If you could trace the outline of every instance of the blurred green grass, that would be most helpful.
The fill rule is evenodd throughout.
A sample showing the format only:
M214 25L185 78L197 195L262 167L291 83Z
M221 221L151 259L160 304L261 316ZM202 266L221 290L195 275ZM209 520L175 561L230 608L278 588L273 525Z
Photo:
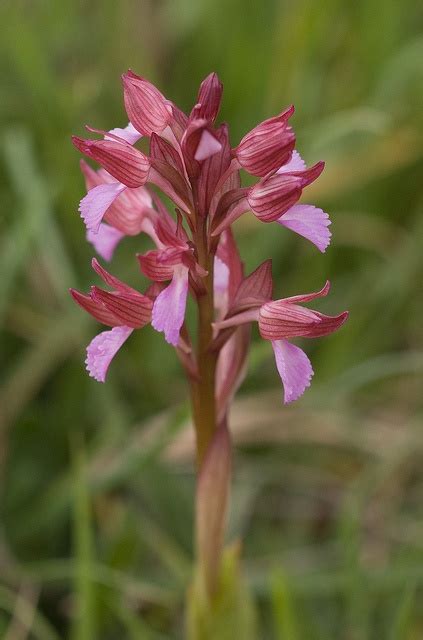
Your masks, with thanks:
M324 256L284 231L277 233L247 216L235 226L248 270L271 255L280 295L312 290L329 277L334 289L321 308L333 312L349 307L352 320L339 334L308 345L316 373L312 389L294 408L283 409L270 351L260 341L254 343L249 374L232 414L237 455L231 536L243 535L246 574L258 607L262 638L276 640L416 640L423 636L422 388L423 374L423 195L422 191L423 57L422 9L415 0L312 1L181 0L3 1L0 5L0 121L0 452L1 472L0 539L0 637L7 639L182 638L182 603L190 573L193 481L187 423L186 391L174 354L150 328L138 333L115 361L107 386L98 385L83 373L84 347L98 328L69 301L67 287L86 288L92 281L91 254L76 207L84 189L70 133L82 133L85 122L104 129L125 124L119 75L129 67L157 82L163 92L188 110L201 80L211 69L217 71L225 84L222 118L230 123L234 144L248 128L294 102L298 148L309 163L325 158L328 169L308 197L332 214L333 245ZM129 239L118 249L112 270L136 283L133 254L140 249L139 239Z

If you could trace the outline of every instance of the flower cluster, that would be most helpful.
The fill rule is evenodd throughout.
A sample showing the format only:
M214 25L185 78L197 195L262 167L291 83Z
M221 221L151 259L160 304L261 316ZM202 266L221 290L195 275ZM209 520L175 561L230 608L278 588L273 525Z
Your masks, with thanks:
M297 399L309 385L313 372L308 356L290 340L299 337L318 337L332 333L346 321L347 312L331 318L302 305L328 293L329 282L319 292L272 300L271 262L267 261L246 277L230 225L249 210L259 221L281 225L303 236L324 252L330 241L329 216L317 207L299 203L303 190L318 178L324 166L321 161L308 169L295 148L295 135L289 121L294 111L293 106L263 122L246 134L235 148L231 147L227 124L215 125L222 96L222 84L214 72L201 83L196 103L188 116L147 80L130 71L123 75L124 99L129 122L127 127L106 132L88 129L99 135L99 139L73 138L73 143L80 151L101 166L97 171L81 160L87 191L78 208L87 228L87 239L104 260L110 261L117 244L126 236L144 233L150 237L154 248L137 257L140 271L152 281L145 293L139 292L112 275L94 259L93 267L109 289L93 286L88 295L72 290L74 300L97 320L112 328L97 335L87 348L87 370L96 380L104 382L110 362L133 331L151 323L176 350L190 378L195 381L201 375L200 354L194 347L185 319L186 298L190 292L200 307L199 322L208 323L208 350L215 355L215 397L218 416L224 416L228 405L245 372L251 323L257 321L262 338L271 342L284 390L285 403ZM258 179L254 185L242 188L240 178L241 168ZM159 195L160 191L175 204L175 215L171 217ZM148 156L134 145L143 137L150 143ZM212 305L211 315L206 309Z

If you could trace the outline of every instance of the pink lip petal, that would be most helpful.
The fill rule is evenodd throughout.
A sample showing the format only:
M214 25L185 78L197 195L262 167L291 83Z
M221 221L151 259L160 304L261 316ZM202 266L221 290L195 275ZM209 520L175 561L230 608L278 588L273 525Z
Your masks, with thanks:
M331 223L328 214L321 209L310 205L297 204L292 207L277 220L278 223L306 238L311 242L323 253L330 243L331 233L328 228Z
M89 375L99 382L105 382L106 377L109 365L116 354L132 332L132 328L124 326L119 326L107 331L105 331L97 335L90 343L87 348L86 367Z
M296 400L303 394L306 388L310 386L311 379L314 374L311 364L306 354L298 347L285 340L272 341L272 343L277 369L279 374L284 388L284 403L287 404Z
M117 128L111 129L108 133L121 138L127 142L132 145L136 143L140 139L143 137L141 133L140 134L130 122L126 127L122 128ZM106 134L104 139L111 139Z
M117 181L112 183L101 184L91 189L81 201L79 206L79 210L88 230L94 233L98 233L102 219L109 208L120 194L126 189L126 186Z
M182 265L175 267L172 282L159 294L154 303L152 315L152 325L156 330L164 333L166 341L174 346L178 346L180 330L184 321L186 304L188 289L188 268Z
M297 150L293 150L291 158L286 164L284 164L280 167L277 172L279 174L287 172L302 171L306 170L306 165L304 161L301 157Z
M88 230L86 235L87 239L93 246L96 251L102 258L108 262L110 262L113 256L116 247L125 236L125 234L113 227L104 223L100 223L97 234L90 230Z

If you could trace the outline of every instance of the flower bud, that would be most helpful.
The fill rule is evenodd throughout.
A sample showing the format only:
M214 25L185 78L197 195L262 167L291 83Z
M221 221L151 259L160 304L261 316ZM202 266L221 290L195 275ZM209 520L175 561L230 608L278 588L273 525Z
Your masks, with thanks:
M125 107L129 118L134 127L143 135L150 136L153 132L160 133L165 129L172 117L172 110L166 99L161 93L153 84L129 70L126 74L123 74L122 79L124 87L124 97Z
M236 156L240 164L246 171L255 176L262 177L275 170L288 161L295 146L295 135L291 127L287 125L289 117L294 113L294 107L292 106L277 116L266 120L257 126L244 136L240 143L234 150Z
M217 116L220 106L223 90L223 85L218 77L216 73L211 73L202 81L197 98L197 103L194 107L191 113L191 117L199 118L214 122Z

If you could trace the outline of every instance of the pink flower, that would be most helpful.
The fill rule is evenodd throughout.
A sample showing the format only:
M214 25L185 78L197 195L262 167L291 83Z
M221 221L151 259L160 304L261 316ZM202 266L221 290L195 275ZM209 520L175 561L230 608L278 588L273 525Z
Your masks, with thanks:
M158 296L154 304L152 318L152 325L156 330L164 333L166 341L176 347L179 342L180 332L185 316L185 311L188 289L188 277L189 269L180 263L173 267L172 282Z
M174 346L179 345L180 331L184 321L190 270L195 277L198 268L192 250L187 241L187 237L180 225L174 228L169 224L158 223L157 227L158 249L150 251L143 255L138 255L139 264L144 274L155 282L162 282L171 279L171 283L159 293L154 303L152 315L152 326L158 331L164 333L166 341Z
M212 235L217 236L245 212L251 209L258 219L265 223L276 222L301 235L316 245L319 250L324 252L330 242L331 234L328 228L331 222L327 213L320 209L311 205L297 204L305 187L319 177L325 165L321 162L308 169L297 151L293 151L290 159L275 172L269 174L250 189L240 188L234 188L224 193L217 204L212 226Z
M151 298L138 292L115 277L103 268L94 258L91 264L106 284L112 288L112 293L97 287L92 287L89 296L72 289L69 291L76 302L98 321L114 328L110 331L105 331L94 338L87 348L87 369L90 375L99 381L104 382L111 361L117 352L135 328L141 328L150 322L153 303Z
M328 214L321 209L311 205L301 204L296 204L290 208L276 220L280 224L304 237L312 242L322 252L324 253L330 242L331 234L328 227L331 223ZM279 168L277 174L283 174L302 171L306 171L306 165L296 150L294 151L291 160L287 163Z
M99 249L104 234L98 238L103 220L117 231L121 232L122 236L129 235L136 235L143 231L154 238L154 222L158 214L153 207L152 197L145 186L134 189L127 188L119 183L107 172L103 169L95 171L82 159L81 168L85 178L88 194L82 200L80 204L81 215L86 223L88 230L87 238L93 244L100 254L104 257ZM110 201L103 196L110 189ZM110 232L105 240L110 240L112 236ZM97 189L101 186L103 190Z
M328 284L318 293L272 301L271 260L266 260L246 278L243 274L243 267L230 226L249 209L262 223L276 222L311 241L323 253L330 242L329 216L320 208L300 202L304 189L318 178L325 165L321 161L308 169L295 148L295 134L289 122L295 108L290 107L278 115L263 121L246 134L235 148L231 148L228 125L214 125L219 112L223 88L217 74L211 73L201 83L195 103L188 116L146 79L129 70L123 77L124 100L130 124L105 131L88 130L103 136L99 141L73 137L74 146L101 166L96 171L83 161L81 165L88 191L78 207L87 228L87 239L105 260L110 260L117 245L127 235L148 234L154 246L138 258L141 271L152 282L144 295L117 279L94 261L94 268L111 290L93 286L88 295L72 290L74 300L96 319L111 328L95 338L87 350L87 366L91 376L104 381L110 362L132 331L150 323L174 347L192 383L197 385L208 348L216 353L216 375L214 393L219 424L225 422L231 399L245 375L251 323L257 320L261 336L272 343L277 366L285 391L285 401L290 402L301 395L310 382L313 371L306 355L289 340L298 337L319 337L333 332L346 321L347 312L330 318L301 304L327 294ZM200 327L206 340L191 340L185 316L189 293L200 307L207 301L208 312L199 316ZM252 186L241 186L240 168L259 178ZM148 155L133 147L143 135L149 138ZM177 218L172 218L161 198L162 194L173 203ZM201 326L207 316L208 327Z
M259 278L256 271L250 277L250 285L247 278L243 283L243 287L238 294L238 304L229 310L228 317L224 320L214 324L220 330L238 326L253 321L258 321L260 334L265 339L271 341L275 356L277 368L284 387L284 402L288 403L298 399L309 385L313 372L311 365L305 353L298 347L292 344L287 340L296 337L318 337L331 334L343 325L348 317L348 312L344 312L336 316L327 316L317 311L311 310L297 303L307 302L319 297L326 296L329 291L330 285L328 281L319 292L272 301L268 300L260 305L260 289L256 285ZM262 287L262 297L268 297L269 291Z

